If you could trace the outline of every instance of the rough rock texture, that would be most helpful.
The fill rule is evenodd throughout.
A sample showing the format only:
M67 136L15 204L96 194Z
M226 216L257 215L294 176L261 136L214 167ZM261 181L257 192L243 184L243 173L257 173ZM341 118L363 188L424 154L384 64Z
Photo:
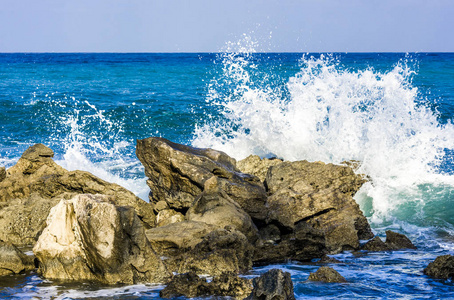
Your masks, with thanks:
M166 209L159 211L159 212L156 217L156 226L161 227L159 226L164 226L169 224L176 223L184 221L185 218L183 214L174 210L170 209Z
M18 274L35 269L34 263L33 261L34 257L26 255L16 247L10 243L6 243L0 240L0 275Z
M6 171L5 167L0 167L0 182L3 181L6 177Z
M452 255L444 255L436 258L435 261L431 262L424 270L424 274L437 279L443 279L447 280L448 279L454 279L454 256Z
M145 173L149 179L147 183L151 189L150 196L150 201L154 203L165 200L171 208L184 212L191 207L196 197L203 191L205 182L213 176L219 177L219 186L253 218L262 219L266 218L266 193L263 185L258 178L252 175L242 173L237 169L235 160L222 152L210 149L200 149L174 143L162 138L153 137L137 141L136 155L145 167Z
M253 290L251 294L247 299L254 300L286 300L295 299L294 294L293 287L293 283L291 279L290 273L286 272L279 269L273 269L258 277L253 280Z
M342 262L332 257L327 256L329 255L325 255L318 261L317 262L317 263L324 264L341 263L342 263Z
M386 243L381 240L380 237L376 236L374 238L370 240L365 244L361 247L361 250L370 251L375 251L373 252L380 251L387 251L391 250Z
M220 275L225 272L244 273L250 270L252 267L253 247L242 233L232 228L225 227L227 229L217 229L211 232L203 238L203 240L183 255L179 266L178 273L183 273L192 271L198 274Z
M208 283L205 278L201 278L192 272L188 273L174 276L167 286L160 292L160 297L165 298L174 298L182 296L190 298L205 296L226 296L235 297L235 299L243 299L248 295L249 295L252 289L252 284L248 279L239 278L236 274L228 272L224 273L219 276L214 277L212 281Z
M187 220L203 222L223 228L226 226L231 226L243 233L251 242L255 242L258 237L258 231L251 218L248 214L219 187L219 178L215 176L206 181L204 187L204 192L199 196L196 199L193 206L189 209L186 215Z
M275 240L261 241L261 243L257 243L254 254L254 262L261 263L259 264L281 262L290 259L302 261L309 261L315 258L319 258L324 254L326 249L324 233L320 230L315 228L310 224L304 223L298 223L295 227L293 231L288 233L282 233L279 240Z
M261 159L258 155L251 155L246 158L237 162L237 166L240 171L247 174L251 174L257 176L262 182L265 181L266 175L268 170L271 166L275 166L283 162L281 159L274 158L270 159L266 158Z
M386 244L390 249L390 250L411 249L418 249L413 244L405 235L401 234L389 230L387 231L386 232Z
M267 202L269 207L268 222L275 222L284 228L293 229L298 224L302 222L310 224L324 232L326 239L326 245L330 252L334 253L344 250L359 249L359 239L368 239L373 237L370 227L353 196L365 181L360 175L355 174L350 167L340 166L318 162L312 163L305 161L283 162L270 168L267 174L265 184L270 195Z
M117 185L106 182L87 172L79 171L68 171L56 164L53 160L53 151L42 144L36 144L25 151L17 164L7 170L7 176L0 184L0 239L11 242L18 246L34 244L45 226L45 222L50 210L54 206L62 199L71 199L74 195L86 193L110 195L117 205L133 207L142 221L151 227L156 223L152 205L138 198L131 192Z
M322 266L314 273L310 273L308 280L313 281L318 281L334 283L342 283L347 282L344 277L337 272L337 271L332 268L326 266Z
M170 276L162 262L156 255L146 237L143 223L138 218L133 208L116 206L110 203L110 196L85 194L76 196L70 200L62 200L56 206L52 208L47 220L47 226L39 238L33 250L39 262L39 272L44 278L66 280L95 280L107 284L115 284L120 283L131 284L143 282L163 282Z

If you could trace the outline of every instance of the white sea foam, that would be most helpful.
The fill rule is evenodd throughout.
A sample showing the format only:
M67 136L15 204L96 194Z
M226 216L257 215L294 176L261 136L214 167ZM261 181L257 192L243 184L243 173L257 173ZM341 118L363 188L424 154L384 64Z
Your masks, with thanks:
M434 185L444 184L448 192L454 188L454 178L439 171L445 149L454 149L454 126L450 123L443 125L439 124L436 113L425 105L416 88L410 83L414 72L405 61L398 61L390 71L380 72L373 69L357 70L343 69L335 59L329 56L317 58L302 56L300 71L290 78L283 88L287 91L289 97L282 97L282 88L255 82L253 78L257 78L258 67L248 54L238 53L225 53L221 58L224 73L211 83L208 101L222 116L196 128L192 145L199 147L210 147L224 151L240 160L252 153L262 156L275 156L290 160L303 160L339 163L345 160L357 160L362 162L358 172L369 175L372 181L364 186L357 195L357 199L364 207L371 206L372 221L379 223L402 205L415 206L414 211L422 210L426 201L419 186L428 183Z

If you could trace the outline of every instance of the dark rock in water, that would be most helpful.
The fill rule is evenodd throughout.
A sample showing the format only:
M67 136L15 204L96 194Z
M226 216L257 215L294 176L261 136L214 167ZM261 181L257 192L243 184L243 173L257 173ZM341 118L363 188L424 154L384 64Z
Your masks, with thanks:
M30 256L26 255L16 247L10 243L6 243L0 240L0 275L18 274L35 269L34 262L34 256Z
M443 279L445 280L450 279L454 279L454 256L452 255L444 255L436 258L435 261L431 262L424 270L424 274L437 279Z
M247 299L250 300L286 300L295 299L293 288L293 283L291 279L290 273L281 271L280 269L273 269L258 277L253 280L253 290L251 294Z
M313 281L317 281L335 283L342 283L347 282L344 277L337 272L337 271L332 268L326 266L322 266L314 273L310 273L308 280Z
M0 167L0 182L3 181L6 177L6 171L5 167Z
M36 144L25 151L17 164L7 170L7 176L0 184L0 239L11 242L17 246L33 245L36 241L45 226L45 222L50 210L54 206L62 199L69 199L78 194L88 193L93 194L103 194L111 196L111 200L118 205L133 207L142 221L149 227L155 226L155 217L152 205L138 198L131 192L115 184L109 183L87 172L79 171L68 171L56 164L53 160L53 151L42 144Z
M252 286L249 280L238 277L236 274L227 272L213 278L213 280L208 283L205 278L201 278L191 271L190 273L176 275L160 293L160 297L169 299L182 296L190 298L205 296L226 296L235 297L235 299L244 299L252 291Z
M258 231L250 216L219 187L219 178L214 176L205 182L204 191L201 195L197 197L192 207L188 211L186 215L187 220L203 222L223 228L226 226L231 226L241 232L253 243L258 239Z
M386 231L386 244L391 250L410 249L418 249L414 245L405 235L391 231L387 230L389 231Z
M282 234L279 241L275 242L271 241L263 241L257 244L254 255L254 261L261 264L266 263L273 263L285 261L290 259L302 261L309 261L315 258L319 258L324 254L326 249L324 233L320 229L315 229L312 225L305 223L301 223L296 225L292 232Z
M132 207L121 207L113 205L110 201L109 196L84 194L76 196L70 200L61 200L51 211L47 220L47 226L39 238L33 250L39 262L39 272L44 278L52 279L81 281L82 280L94 280L106 284L115 284L158 283L166 281L170 276L163 263L157 256L146 237L143 223L139 219Z
M246 237L240 232L232 228L225 227L227 229L217 229L211 232L203 238L203 240L183 255L178 271L178 273L183 273L192 271L198 274L220 275L225 272L244 273L250 270L252 266L253 248Z
M264 220L266 216L266 193L263 185L258 178L252 175L241 173L236 167L236 161L223 152L210 149L200 149L174 143L162 138L153 137L138 141L136 151L137 156L144 166L146 175L149 179L147 183L151 189L150 201L154 203L165 200L171 208L184 212L193 205L195 199L203 191L205 182L213 176L218 177L218 185L254 219Z
M329 255L324 255L317 263L327 264L338 263L342 263L342 262L334 258L327 256Z
M273 159L269 159L265 158L261 159L258 155L251 155L246 158L237 162L237 166L240 171L244 173L251 174L257 176L264 183L268 170L271 166L275 166L283 162L283 160L275 158Z
M374 238L369 241L361 247L361 250L370 251L387 251L391 250L390 247L377 236L374 237Z
M356 175L350 167L327 164L319 162L312 163L306 161L284 162L270 168L267 174L265 184L270 195L267 202L269 207L267 220L269 223L276 222L289 230L293 230L298 223L308 223L324 232L327 248L332 253L359 248L359 239L368 239L373 237L370 227L353 196L365 181L361 175Z

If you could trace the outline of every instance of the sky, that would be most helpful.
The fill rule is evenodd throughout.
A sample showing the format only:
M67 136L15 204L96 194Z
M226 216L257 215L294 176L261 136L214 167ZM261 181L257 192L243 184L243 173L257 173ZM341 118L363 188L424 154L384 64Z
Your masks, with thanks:
M43 0L0 0L0 52L214 52L225 51L229 42L234 43L246 37L256 42L255 50L262 52L454 52L454 0L258 0Z

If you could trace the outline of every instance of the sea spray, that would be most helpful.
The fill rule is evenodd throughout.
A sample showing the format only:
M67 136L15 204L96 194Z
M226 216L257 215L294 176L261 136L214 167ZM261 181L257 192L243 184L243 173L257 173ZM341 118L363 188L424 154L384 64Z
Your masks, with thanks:
M200 147L209 147L221 150L239 159L251 154L263 156L275 156L289 160L305 160L338 163L347 160L356 160L362 162L357 172L367 174L371 180L361 189L356 198L372 222L379 224L396 218L426 226L436 224L425 217L426 203L441 202L435 205L443 210L443 203L450 202L454 184L454 176L449 175L453 168L452 164L446 163L446 152L454 148L454 128L451 122L439 124L436 111L428 107L411 80L415 73L407 60L399 60L390 70L376 71L372 67L356 70L345 68L332 56L321 55L317 58L310 56L303 56L300 61L300 70L279 86L267 81L266 75L258 74L260 67L249 53L238 52L221 54L219 58L223 66L221 74L210 84L208 100L218 114L210 121L197 127L192 145ZM443 221L453 224L453 205L449 205ZM426 189L439 189L437 194L427 193ZM265 79L259 82L255 78Z

